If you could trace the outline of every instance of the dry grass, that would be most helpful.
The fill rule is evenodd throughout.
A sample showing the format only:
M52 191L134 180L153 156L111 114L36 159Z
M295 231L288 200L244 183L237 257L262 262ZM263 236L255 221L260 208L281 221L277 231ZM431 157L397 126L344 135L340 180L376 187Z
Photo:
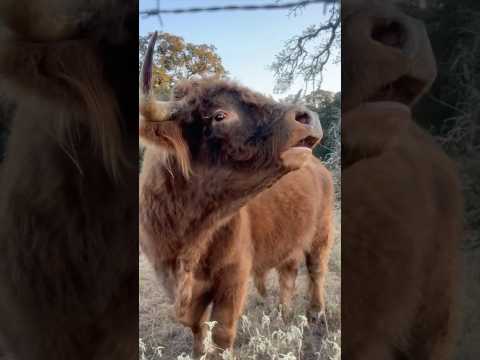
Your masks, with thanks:
M259 296L251 283L246 309L243 317L239 324L234 357L239 360L247 359L320 360L340 360L340 337L341 332L340 311L341 296L340 283L341 274L340 237L340 215L338 209L336 219L336 239L329 265L326 286L326 322L306 326L304 315L307 303L306 299L308 278L304 267L300 272L297 282L297 288L292 314L284 321L277 311L278 295L278 285L275 272L271 272L268 282L269 296L264 300ZM142 360L171 359L188 360L192 346L192 337L189 329L178 324L172 317L172 308L165 294L156 280L153 271L145 258L141 254L139 274L140 279L139 303L140 349ZM226 355L227 360L233 358Z

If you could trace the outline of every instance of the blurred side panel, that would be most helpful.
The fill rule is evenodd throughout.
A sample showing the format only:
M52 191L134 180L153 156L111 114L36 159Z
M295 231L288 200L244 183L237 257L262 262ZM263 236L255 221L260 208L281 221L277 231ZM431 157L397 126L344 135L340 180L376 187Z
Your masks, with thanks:
M478 88L480 73L476 56L468 53L479 41L478 23L479 5L471 1L381 1L343 0L342 5L342 351L343 359L476 359L480 353L478 343L472 340L480 333L479 310L470 305L480 301L479 292L471 274L478 274L480 270L478 259L479 232L475 228L474 214L478 214L478 195L473 184L479 173L472 164L478 164L479 143L474 124L478 121ZM460 32L454 24L466 24Z
M138 1L111 1L4 0L0 5L0 303L0 359L40 360L75 359L138 359L138 354L138 88Z

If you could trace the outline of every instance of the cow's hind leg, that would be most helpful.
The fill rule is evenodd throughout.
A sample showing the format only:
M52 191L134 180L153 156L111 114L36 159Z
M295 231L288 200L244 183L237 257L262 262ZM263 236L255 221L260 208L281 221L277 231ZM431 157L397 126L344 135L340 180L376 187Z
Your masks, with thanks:
M329 228L320 230L319 233L313 242L310 251L306 253L306 265L309 276L310 282L309 290L310 302L308 313L310 321L318 321L325 311L325 297L324 293L325 279L328 268L328 264L332 242L333 241L332 234Z

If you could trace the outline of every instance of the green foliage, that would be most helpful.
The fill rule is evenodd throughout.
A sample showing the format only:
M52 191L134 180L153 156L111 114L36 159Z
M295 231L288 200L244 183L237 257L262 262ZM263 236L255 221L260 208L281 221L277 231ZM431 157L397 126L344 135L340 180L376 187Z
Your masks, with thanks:
M154 79L154 87L157 95L167 95L175 82L181 80L188 79L196 75L211 75L215 74L221 76L226 74L220 57L216 52L216 48L212 45L202 44L198 45L187 42L181 37L163 32L159 34L154 53L154 67L153 71ZM140 69L148 44L149 36L139 36L139 69Z

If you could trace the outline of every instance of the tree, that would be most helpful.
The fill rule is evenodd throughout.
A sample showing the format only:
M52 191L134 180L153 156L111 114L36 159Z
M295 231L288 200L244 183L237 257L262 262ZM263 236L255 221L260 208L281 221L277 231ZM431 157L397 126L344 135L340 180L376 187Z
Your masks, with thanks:
M317 113L321 122L324 133L324 137L320 145L315 150L315 155L325 161L331 169L340 168L341 137L340 129L341 109L341 92L335 93L319 89L309 94L304 97L304 101L308 107Z
M179 80L188 79L196 75L211 75L215 74L221 76L226 74L220 57L216 52L216 48L212 45L201 44L197 45L187 42L181 37L164 32L159 34L154 53L154 66L153 70L154 78L154 89L158 95L164 95L168 94L174 83ZM148 44L148 40L150 36L139 36L139 63L141 67Z
M275 92L282 93L288 90L296 78L301 77L305 83L305 94L310 87L311 91L320 89L324 67L335 57L334 61L339 61L340 37L340 28L341 26L340 7L337 1L332 4L325 4L325 8L329 15L328 19L325 23L312 25L306 28L301 35L295 36L287 41L284 47L276 56L275 60L270 67L274 72L276 80ZM291 13L296 16L300 12L304 10L305 5L298 5L292 9Z

